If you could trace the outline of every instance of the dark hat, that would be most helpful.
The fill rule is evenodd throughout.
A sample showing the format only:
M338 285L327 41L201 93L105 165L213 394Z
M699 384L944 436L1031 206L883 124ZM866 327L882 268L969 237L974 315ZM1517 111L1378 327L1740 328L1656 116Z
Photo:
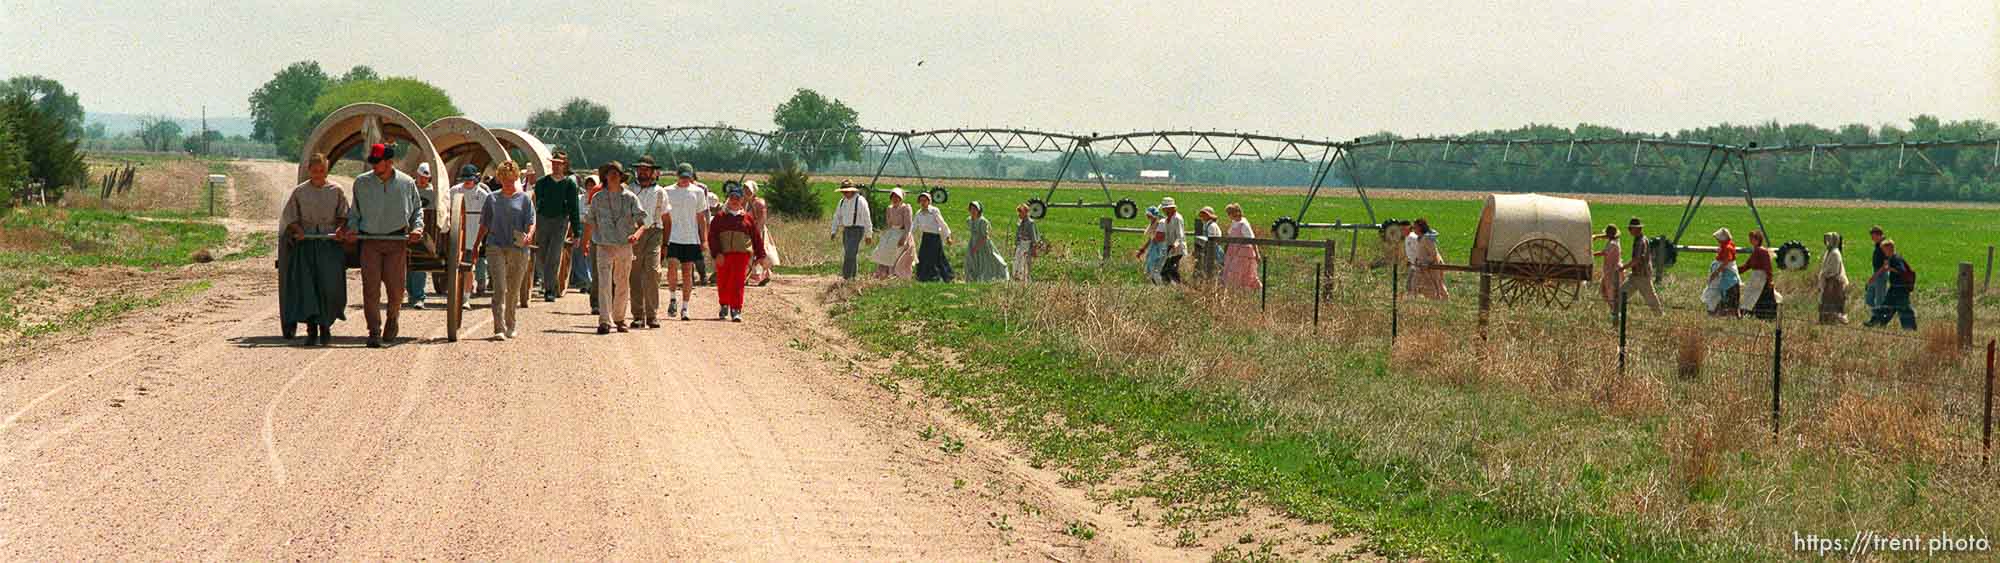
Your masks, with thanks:
M677 165L676 172L678 177L687 178L693 178L695 174L695 168L689 163L684 162Z
M395 153L392 146L381 143L371 144L366 161L370 164L374 164L380 161L394 159Z
M477 179L480 175L480 169L475 165L467 164L462 166L458 176L458 180L463 181L470 179Z
M640 168L658 168L653 157L649 155L644 155L637 160L633 166L635 169Z
M741 197L745 195L744 186L732 181L725 184L725 188L726 194L730 197Z
M1628 228L1643 228L1644 225L1640 218L1636 217L1632 217L1628 223Z
M568 163L569 160L566 151L556 151L552 153L550 160L553 162L557 162Z

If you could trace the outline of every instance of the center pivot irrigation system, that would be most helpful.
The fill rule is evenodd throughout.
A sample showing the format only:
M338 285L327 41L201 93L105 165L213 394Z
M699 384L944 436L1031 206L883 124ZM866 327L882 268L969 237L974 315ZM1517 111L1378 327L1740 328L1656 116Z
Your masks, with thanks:
M1113 199L1101 160L1118 155L1199 158L1218 161L1295 162L1311 166L1311 181L1297 215L1276 218L1269 232L1281 239L1298 239L1303 228L1379 232L1406 222L1379 219L1362 184L1358 161L1363 153L1379 153L1380 164L1417 166L1594 167L1625 159L1634 170L1681 169L1700 152L1700 165L1671 239L1656 236L1650 240L1662 262L1671 266L1681 251L1716 252L1716 247L1680 243L1704 204L1724 177L1730 175L1759 229L1770 234L1757 207L1753 158L1804 159L1808 173L1830 168L1845 170L1848 153L1895 151L1897 172L1917 176L1945 174L1929 152L1941 149L1966 148L1992 151L1988 169L2000 169L2000 139L1760 146L1639 137L1539 139L1458 138L1454 137L1334 141L1234 132L1181 130L1087 135L1006 128L966 128L899 131L847 128L764 133L720 126L660 127L613 125L589 129L532 128L529 132L556 143L612 140L635 146L658 143L672 158L676 149L724 136L732 143L773 161L780 152L811 156L828 150L858 159L862 150L878 152L881 158L866 189L872 192L900 147L919 183L941 204L949 197L942 187L932 187L918 165L917 151L927 149L951 152L1059 153L1060 164L1044 196L1027 201L1032 217L1043 218L1051 208L1110 209L1120 220L1137 218L1139 207L1130 199ZM1309 222L1307 213L1335 173L1343 174L1359 199L1367 222ZM1102 193L1103 201L1056 201L1056 192L1071 169L1087 164ZM1810 250L1796 239L1777 248L1780 267L1801 270L1810 264ZM759 163L748 159L738 172L739 179ZM1501 186L1536 192L1537 186ZM1669 158L1670 149L1688 158Z

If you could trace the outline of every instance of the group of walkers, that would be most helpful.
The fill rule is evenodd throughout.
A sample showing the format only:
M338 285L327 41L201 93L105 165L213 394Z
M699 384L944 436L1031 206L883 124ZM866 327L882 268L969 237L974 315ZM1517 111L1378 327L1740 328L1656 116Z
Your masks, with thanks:
M445 196L463 198L466 221L463 255L474 264L473 273L448 291L491 296L495 340L518 338L517 309L527 307L536 289L545 302L556 302L571 285L591 296L592 313L598 316L597 334L660 327L661 266L664 261L668 301L663 317L690 320L693 304L692 288L699 282L717 287L718 320L742 321L746 285L767 283L778 258L765 225L767 206L756 194L756 182L727 183L723 199L711 194L687 162L676 166L674 184L659 186L660 169L651 156L640 157L629 170L615 160L600 167L580 185L563 152L553 154L550 172L529 185L519 164L504 160L487 172L466 164ZM408 292L412 308L423 309L424 275L407 271L410 246L425 237L425 210L437 208L429 165L420 165L414 178L394 168L394 147L375 143L366 155L370 170L354 180L352 200L327 178L329 159L318 153L307 160L308 180L294 189L281 216L281 316L286 326L307 325L307 345L328 346L332 322L346 319L345 248L353 246L361 268L369 348L397 338L402 298Z
M1717 244L1700 297L1705 312L1713 316L1775 319L1785 296L1776 286L1777 258L1765 233L1756 229L1747 234L1748 254L1739 266L1738 256L1747 252L1738 246L1730 229L1723 227L1711 233ZM1915 330L1917 321L1909 299L1915 284L1915 271L1897 250L1895 241L1886 238L1880 225L1869 229L1874 246L1871 275L1866 284L1864 302L1871 314L1864 326L1879 327L1899 318L1901 328ZM1629 261L1623 261L1619 233L1615 225L1607 225L1601 237L1606 240L1605 248L1593 254L1602 258L1601 296L1615 310L1620 294L1630 299L1642 299L1657 315L1663 310L1654 287L1655 275L1652 248L1647 244L1641 220L1635 217L1627 225L1633 244ZM1843 254L1843 237L1837 232L1827 232L1821 238L1826 249L1813 280L1820 293L1818 321L1827 325L1848 323L1847 302L1850 285Z
M1144 212L1149 222L1143 232L1144 242L1133 256L1141 261L1146 278L1150 283L1167 285L1183 283L1182 260L1194 252L1210 252L1211 263L1220 266L1219 283L1227 289L1256 290L1262 287L1260 272L1261 253L1256 245L1239 243L1223 244L1214 241L1225 235L1213 207L1204 207L1197 211L1195 228L1191 233L1185 230L1185 220L1173 197L1164 197L1159 205L1146 208ZM1226 236L1236 238L1255 238L1256 234L1239 204L1231 203L1224 207L1230 222ZM1200 243L1201 249L1191 249L1189 242L1190 233Z
M913 279L917 281L950 283L957 277L944 247L955 242L952 230L941 209L934 207L930 193L918 192L915 209L907 203L906 192L899 186L888 191L890 205L883 213L883 228L877 238L868 199L860 196L862 188L844 180L838 189L841 199L834 211L830 236L842 243L842 277L850 280L860 275L861 245L874 238L876 245L866 258L876 266L870 276L877 279ZM1011 267L997 242L991 221L985 216L983 204L974 200L967 208L967 245L963 260L963 279L968 282L1031 281L1032 262L1046 248L1026 205L1016 206L1018 221L1014 232Z

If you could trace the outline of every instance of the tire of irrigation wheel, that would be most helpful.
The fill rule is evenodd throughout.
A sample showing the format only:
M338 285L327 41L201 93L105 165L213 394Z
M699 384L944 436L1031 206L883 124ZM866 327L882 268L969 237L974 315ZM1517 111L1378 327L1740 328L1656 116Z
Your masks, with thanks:
M1138 208L1135 202L1129 199L1122 199L1115 203L1114 210L1115 216L1120 219L1132 219L1137 217L1138 213Z
M929 192L935 203L940 204L948 203L949 199L949 191L943 187L938 187L936 188L932 188Z
M1778 248L1776 254L1778 265L1783 269L1796 271L1806 269L1810 264L1811 259L1809 250L1801 241L1793 240L1785 243Z
M1272 234L1277 238L1283 240L1297 240L1299 232L1298 223L1293 219L1289 217L1281 217L1274 222L1272 229Z
M1646 242L1650 247L1655 257L1656 264L1655 272L1662 271L1673 266L1677 263L1679 249L1664 236L1649 237Z
M1027 203L1030 213L1030 217L1037 220L1043 219L1046 215L1047 209L1047 204L1038 198L1030 199Z
M450 246L448 251L442 253L444 270L442 278L447 291L447 339L451 342L457 342L463 317L464 292L459 291L459 278L461 271L463 240L466 230L462 222L447 237Z

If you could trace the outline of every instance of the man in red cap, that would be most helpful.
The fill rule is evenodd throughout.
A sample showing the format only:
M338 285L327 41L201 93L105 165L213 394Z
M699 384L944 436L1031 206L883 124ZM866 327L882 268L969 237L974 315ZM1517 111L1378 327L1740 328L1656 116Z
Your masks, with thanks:
M408 266L408 245L423 237L423 206L413 178L394 168L395 153L392 147L378 143L370 146L367 159L372 171L356 178L352 187L354 204L340 236L350 242L359 240L359 258L363 281L364 310L369 332L367 345L372 348L381 348L383 339L394 340L398 334L398 321ZM386 317L381 311L386 304Z

